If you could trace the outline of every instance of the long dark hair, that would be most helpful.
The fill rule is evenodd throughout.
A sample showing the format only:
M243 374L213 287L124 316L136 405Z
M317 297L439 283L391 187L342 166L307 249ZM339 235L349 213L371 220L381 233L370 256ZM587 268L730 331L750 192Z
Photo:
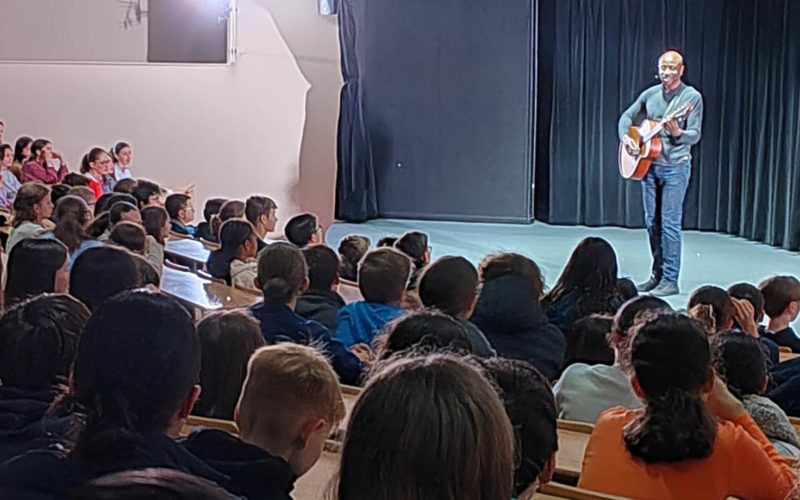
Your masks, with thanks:
M615 252L609 243L604 239L595 237L588 237L581 241L574 250L562 273L555 284L542 300L543 307L546 309L557 302L568 293L575 292L579 294L576 307L576 317L580 317L595 313L613 313L616 309L611 305L616 296L617 273L618 269Z
M208 261L208 268L212 276L230 281L230 264L234 260L242 245L248 241L255 231L251 223L245 220L239 219L231 219L223 223L219 232L220 248L210 253Z
M68 258L68 251L64 244L57 240L48 238L29 238L21 241L12 248L8 259L5 292L5 302L7 307L15 303L40 294L54 292L55 277L56 273L64 264Z
M713 364L718 375L725 381L730 392L741 401L745 395L762 394L767 374L767 366L766 357L757 339L737 330L733 330L715 335L712 341L714 356Z
M33 143L31 147L31 157L30 159L38 161L38 155L48 144L52 144L50 140L39 138L41 139L36 139Z
M473 349L464 327L451 317L433 310L411 312L398 318L387 324L383 331L375 338L378 359L388 359L394 355L412 350L414 352L451 352L459 354L473 354Z
M514 464L514 436L508 417L496 392L479 370L459 359L447 355L435 354L430 356L402 359L390 363L368 382L357 401L352 413L342 452L338 481L330 498L345 500L373 498L404 500L451 499L468 500L507 500L512 497Z
M169 216L164 208L159 206L148 206L141 209L142 224L148 235L152 236L159 244L164 245L165 241L162 233L162 229L169 220Z
M15 143L14 149L15 155L15 162L23 164L29 159L23 155L23 151L27 146L33 142L32 138L26 136L22 136L17 139Z
M416 231L410 231L405 233L394 243L394 247L409 256L414 261L415 269L419 270L428 263L424 260L428 247L428 236L424 233Z
M79 431L72 454L81 460L96 464L128 458L135 455L141 432L165 432L171 418L197 382L200 369L200 342L191 317L184 307L165 295L143 291L131 291L107 300L92 315L79 342L73 370L73 388L67 399L79 405Z
M66 245L70 252L75 251L87 237L85 230L86 223L90 221L92 216L87 204L82 198L72 195L67 195L59 199L54 210L53 216L56 226L53 231L56 238Z
M706 458L711 454L716 436L716 422L706 408L701 398L701 391L711 375L711 355L706 333L699 323L685 315L673 313L662 313L641 324L633 337L631 355L633 370L646 402L644 411L623 429L623 438L629 453L647 463L665 463Z

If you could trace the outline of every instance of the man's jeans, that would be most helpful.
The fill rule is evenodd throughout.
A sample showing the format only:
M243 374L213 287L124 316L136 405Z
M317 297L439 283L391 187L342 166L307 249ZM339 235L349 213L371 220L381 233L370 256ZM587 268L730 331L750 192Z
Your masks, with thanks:
M681 230L684 198L691 174L691 164L688 162L680 165L670 166L653 163L642 182L642 188L645 223L648 232L653 261L652 276L659 280L677 284L681 265Z

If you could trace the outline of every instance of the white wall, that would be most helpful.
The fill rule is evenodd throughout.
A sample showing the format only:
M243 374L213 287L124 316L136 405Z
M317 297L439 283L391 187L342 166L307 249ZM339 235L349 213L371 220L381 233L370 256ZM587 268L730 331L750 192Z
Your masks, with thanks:
M76 168L80 157L95 144L107 147L122 138L133 145L135 176L153 179L167 185L196 183L199 202L210 196L244 197L258 191L276 199L282 221L301 210L317 212L326 225L332 220L335 173L335 147L339 89L341 85L336 19L317 16L315 0L239 0L239 47L242 55L234 66L185 66L37 64L0 63L4 83L0 90L0 119L6 122L6 143L21 135L49 138L65 155L71 168Z

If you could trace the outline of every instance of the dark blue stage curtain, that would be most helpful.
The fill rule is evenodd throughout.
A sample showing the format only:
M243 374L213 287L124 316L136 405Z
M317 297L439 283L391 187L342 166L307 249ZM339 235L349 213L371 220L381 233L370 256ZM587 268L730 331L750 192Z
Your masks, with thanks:
M362 221L377 217L378 213L373 156L366 129L363 106L359 54L364 51L356 50L359 34L357 28L362 25L365 3L351 0L340 0L338 13L341 60L341 67L344 84L341 91L337 143L337 164L336 203L335 214L338 219L353 221Z
M693 149L693 174L685 205L684 227L720 231L794 250L800 248L800 28L800 0L542 0L540 4L539 101L537 134L537 218L554 223L642 227L641 192L638 182L620 180L616 168L616 124L619 115L643 89L656 83L657 57L664 49L673 48L685 54L685 82L699 89L704 96L705 110L702 142Z

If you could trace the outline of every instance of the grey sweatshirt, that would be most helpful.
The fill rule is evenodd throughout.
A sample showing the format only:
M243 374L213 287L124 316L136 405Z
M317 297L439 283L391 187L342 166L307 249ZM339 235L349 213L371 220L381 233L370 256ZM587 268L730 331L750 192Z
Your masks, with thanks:
M661 132L663 149L661 154L653 163L672 166L691 161L690 147L700 142L703 113L703 102L701 94L693 87L681 83L679 87L670 92L665 92L662 84L655 85L642 92L631 106L623 112L618 123L618 135L620 139L626 134L631 126L640 124L645 119L660 120L669 112L677 109L687 102L692 102L693 108L687 118L677 121L683 132L678 138L673 137L665 130Z

